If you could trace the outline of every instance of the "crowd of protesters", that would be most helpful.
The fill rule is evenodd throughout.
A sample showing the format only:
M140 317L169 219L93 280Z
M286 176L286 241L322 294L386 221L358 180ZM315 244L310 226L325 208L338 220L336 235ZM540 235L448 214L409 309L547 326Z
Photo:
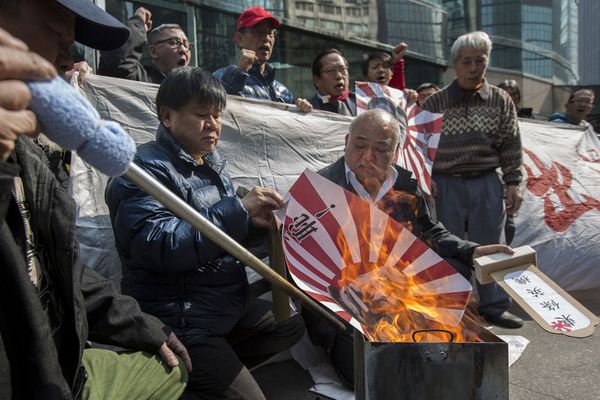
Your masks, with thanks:
M378 108L357 116L356 96L350 89L348 61L338 49L325 49L313 58L312 76L315 93L310 99L296 97L277 77L271 61L280 22L262 7L250 7L238 17L234 39L239 48L238 62L211 73L189 65L194 49L180 25L166 23L154 28L150 11L140 6L124 25L87 0L0 0L0 260L0 398L105 399L265 399L249 369L298 342L307 328L312 341L326 350L342 381L353 386L352 328L339 333L307 311L276 323L269 303L251 296L243 264L123 176L110 181L105 193L123 272L122 293L80 259L74 224L74 203L66 189L69 158L59 164L49 161L49 151L37 138L44 129L28 106L32 95L26 82L55 79L75 70L70 50L74 41L101 51L97 73L160 85L155 103L160 124L154 140L137 148L136 162L240 244L260 250L273 226L272 211L283 207L282 195L271 189L256 187L238 197L217 149L227 94L293 104L303 113L321 110L353 117L343 157L318 173L388 212L470 279L473 258L497 252L512 253L508 244L515 232L512 217L521 205L522 149L517 117L532 118L532 109L520 107L521 91L514 79L492 86L485 78L493 42L483 31L461 35L452 46L451 59L456 78L444 89L429 81L412 90L406 87L404 72L406 43L400 43L389 53L375 52L366 56L361 70L364 80L400 89L423 109L445 115L433 173L436 220L429 214L429 204L410 173L393 163L407 121ZM509 298L496 284L478 285L478 309L485 321L507 328L520 328L523 320L508 312ZM574 91L562 112L551 115L550 121L584 126L595 99L593 90ZM402 191L412 200L387 208L391 190ZM90 346L90 342L122 347L125 353ZM75 67L82 75L92 72L86 63ZM144 46L152 63L142 64Z

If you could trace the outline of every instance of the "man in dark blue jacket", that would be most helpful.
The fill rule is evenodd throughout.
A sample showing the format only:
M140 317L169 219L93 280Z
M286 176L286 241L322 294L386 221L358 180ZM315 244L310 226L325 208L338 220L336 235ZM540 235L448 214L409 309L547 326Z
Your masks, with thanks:
M268 64L273 50L280 23L276 18L263 8L256 6L244 11L237 20L237 31L233 39L240 48L240 54L238 64L222 68L214 72L214 76L221 81L228 94L287 103L297 105L299 110L303 112L310 112L313 108L307 100L298 97L294 103L294 97L291 91L280 82L275 79L275 68Z
M190 374L185 396L189 398L265 399L246 367L254 366L297 342L304 331L302 320L297 316L276 324L268 302L249 297L245 266L142 190L123 178L116 178L107 187L107 198L117 246L123 265L123 291L137 299L143 310L158 317L175 331L187 346L194 368ZM157 106L160 122L156 139L139 147L136 162L235 240L244 244L264 238L264 230L272 226L272 210L282 207L282 197L274 190L256 187L241 199L235 196L231 182L224 170L225 163L215 150L221 130L221 113L226 104L226 94L220 83L209 73L200 68L182 67L171 72L162 83L157 96Z

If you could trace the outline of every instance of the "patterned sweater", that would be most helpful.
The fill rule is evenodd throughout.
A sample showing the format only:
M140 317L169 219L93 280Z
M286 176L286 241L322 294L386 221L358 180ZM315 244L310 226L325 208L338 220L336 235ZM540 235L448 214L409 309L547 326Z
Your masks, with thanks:
M482 172L501 167L503 175L503 180L506 185L520 183L522 179L522 148L515 107L510 97L502 90L485 82L481 88L471 95L461 90L456 81L428 98L423 108L429 111L444 114L442 133L433 168L433 173L454 174L464 174Z

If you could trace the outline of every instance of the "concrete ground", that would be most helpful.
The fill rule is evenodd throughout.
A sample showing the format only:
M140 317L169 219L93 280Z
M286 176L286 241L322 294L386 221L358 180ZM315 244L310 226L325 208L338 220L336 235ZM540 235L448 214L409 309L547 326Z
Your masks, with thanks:
M493 328L494 334L507 335L518 335L526 337L530 342L520 359L510 369L510 400L585 400L600 399L600 325L596 327L596 332L590 337L581 339L548 333L537 325L521 308L514 304L511 311L525 319L524 327L516 330ZM315 400L318 396L308 391L313 383L309 374L293 361L287 361L263 366L253 372L268 400ZM600 315L600 289L571 293L575 298L596 315Z

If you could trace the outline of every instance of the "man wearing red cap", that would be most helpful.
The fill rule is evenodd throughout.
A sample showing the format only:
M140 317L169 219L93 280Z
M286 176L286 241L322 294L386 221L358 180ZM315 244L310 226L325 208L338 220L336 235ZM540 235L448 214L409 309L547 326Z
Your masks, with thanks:
M214 76L221 81L228 94L294 104L294 97L291 91L281 83L275 79L275 69L267 63L272 54L280 22L266 10L258 6L254 6L244 11L237 20L237 31L233 39L241 49L238 64L222 68L214 72ZM309 112L313 108L306 99L298 98L295 102L301 112Z

